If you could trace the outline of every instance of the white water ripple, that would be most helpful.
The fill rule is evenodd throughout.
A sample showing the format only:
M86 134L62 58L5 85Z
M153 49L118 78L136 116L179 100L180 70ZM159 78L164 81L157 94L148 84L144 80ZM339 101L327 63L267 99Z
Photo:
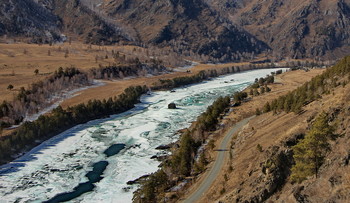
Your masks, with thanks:
M69 192L80 183L88 181L86 173L92 170L92 164L101 161L108 161L109 164L103 175L103 179L95 184L94 190L71 201L72 202L131 202L133 194L137 186L128 186L127 182L156 171L160 162L149 158L154 155L167 153L154 149L160 145L168 144L177 140L179 135L175 133L181 129L188 127L216 98L230 94L243 89L253 82L256 77L263 77L276 69L267 69L265 70L257 70L221 77L199 84L177 89L173 93L169 91L155 92L150 95L146 95L141 98L141 103L137 104L135 108L127 112L104 119L96 120L73 128L43 143L22 157L11 163L0 167L0 203L7 202L41 202L49 199L60 193ZM103 152L112 145L117 143L125 144L126 148L116 155L107 158ZM175 110L169 110L166 105L174 101L179 107Z

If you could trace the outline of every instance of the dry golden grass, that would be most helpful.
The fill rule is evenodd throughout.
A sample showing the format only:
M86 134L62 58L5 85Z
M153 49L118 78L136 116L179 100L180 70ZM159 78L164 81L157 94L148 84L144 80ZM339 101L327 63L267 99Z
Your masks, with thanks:
M259 152L256 145L260 145L264 151L274 146L279 146L282 141L294 134L305 133L308 126L308 119L317 115L322 111L327 111L334 108L340 107L347 103L349 98L347 98L350 86L348 84L345 88L339 87L335 89L334 94L323 95L321 100L315 101L305 107L305 112L300 115L293 113L281 113L277 115L270 113L264 114L251 120L249 124L245 126L234 141L234 155L232 160L228 160L225 167L220 176L212 186L210 192L205 195L202 202L211 202L219 200L226 202L230 202L235 199L237 194L235 191L240 190L239 195L248 196L253 194L252 187L258 187L256 181L261 175L261 163L269 158L265 153ZM266 101L270 101L275 98L290 91L309 79L313 76L320 74L323 70L313 70L310 72L296 71L287 73L280 76L278 80L281 83L273 85L272 92L267 94L255 97L252 101L245 103L232 114L230 116L232 120L237 120L248 114L254 114L256 107L262 108ZM328 194L331 189L329 188L328 179L338 173L342 173L337 164L333 164L329 169L322 172L323 177L317 183L310 187L310 191L318 191L317 195ZM330 154L329 160L338 160L337 157L346 157L348 150L347 138L345 136L343 141L336 142L337 146L333 150L335 151ZM287 184L283 191L277 194L273 197L272 201L280 201L288 199L293 186L291 184ZM227 192L223 195L220 194L220 190L223 186L225 182L225 187ZM224 174L226 174L231 178L226 183L224 180ZM228 169L231 164L233 171L229 174ZM311 182L318 179L312 179Z
M56 44L51 46L47 45L27 44L0 44L0 100L11 100L15 91L8 91L7 88L9 84L14 85L15 90L21 87L26 87L36 81L44 79L47 75L52 73L60 67L69 67L74 66L84 70L99 66L99 64L106 65L114 62L112 58L95 61L96 55L103 59L107 53L110 57L110 52L114 47L103 47L86 45L78 43L74 43L70 44L66 43L64 44ZM35 76L34 72L37 68L40 74ZM67 57L65 57L66 53L66 49L68 52ZM130 49L129 47L125 47L126 49Z
M48 45L27 44L23 43L9 44L0 44L0 102L3 100L12 100L14 96L21 87L27 88L32 83L43 79L60 67L69 67L73 66L83 70L87 70L100 65L108 65L116 62L112 57L112 50L117 51L129 57L133 57L133 54L144 54L148 51L145 48L132 46L100 46L83 44L78 42L73 42L70 44L68 43ZM65 103L64 105L73 105L79 103L80 100L84 102L90 99L103 99L121 93L124 89L130 85L146 84L151 85L160 78L171 78L184 75L184 73L176 73L174 74L161 76L153 78L144 78L114 82L108 81L106 86L89 90L83 92L77 97ZM192 69L193 74L201 70L216 68L229 67L240 64L200 65ZM12 84L15 88L11 91L7 90L8 84ZM36 75L33 73L37 68L40 74ZM108 54L108 59L104 58ZM97 55L98 61L95 60Z
M71 44L67 43L48 45L27 44L23 43L9 44L0 44L0 102L3 100L12 100L14 96L21 87L27 87L34 82L42 80L60 67L69 67L73 66L83 70L87 70L100 65L108 65L116 62L112 57L112 50L117 51L128 57L134 57L138 55L146 54L153 51L141 47L131 46L100 46L84 44L77 42L72 42ZM159 79L168 79L180 76L188 75L188 73L177 73L165 75L149 78L141 78L122 81L106 81L106 86L90 89L81 92L75 97L63 103L63 106L75 105L82 102L86 102L91 99L105 99L119 94L127 87L131 85L151 85ZM190 74L195 74L202 70L217 69L235 66L247 65L250 63L246 62L244 63L210 64L199 64L192 68ZM10 83L15 87L12 91L6 89ZM37 68L40 74L36 75L33 73ZM107 54L108 58L104 59Z
M252 120L249 125L245 126L244 130L237 138L236 142L241 142L235 146L240 146L235 152L233 161L234 171L231 173L228 172L229 160L227 160L227 164L221 172L218 178L211 187L208 193L204 196L200 202L213 202L220 197L220 191L224 186L227 191L233 191L235 187L237 188L247 177L249 171L253 169L258 163L259 165L256 146L259 144L265 149L269 146L280 141L292 133L297 132L307 124L304 121L305 117L298 117L293 114L284 114L284 113L278 116L273 116L269 114L265 114ZM285 73L276 77L276 84L270 85L272 92L253 97L251 101L244 103L239 107L235 107L233 112L225 118L224 122L226 126L230 126L234 123L255 114L256 108L261 108L267 101L271 101L286 93L295 89L313 77L323 72L323 69L314 69L309 72L301 71L294 71ZM215 146L219 146L223 138L224 131L222 130L215 133ZM195 191L202 179L200 179L187 191ZM210 157L216 157L217 152L210 152ZM224 180L225 173L229 177L229 181ZM297 123L301 124L297 126L293 126ZM200 176L205 178L205 175Z
M21 87L27 87L34 82L44 79L48 75L52 73L60 67L76 67L82 70L88 70L95 67L104 66L116 63L115 59L112 56L112 50L128 57L133 57L133 53L138 54L146 53L145 49L141 47L131 46L100 46L84 44L77 42L72 42L71 44L67 43L49 45L47 44L42 45L34 44L17 43L15 44L0 44L0 101L5 100L11 100L16 92ZM13 91L6 90L9 84L11 84L15 87ZM33 73L37 68L40 74L36 75ZM106 55L109 57L106 59Z
M241 108L237 108L228 118L236 122L236 121L240 120L246 116L255 114L256 107L262 109L263 105L268 101L271 101L295 89L303 84L308 81L315 76L321 74L325 69L314 69L308 72L306 72L301 70L288 72L283 74L276 77L276 83L268 86L273 90L269 93L267 93L257 96L253 97L253 100L249 102L243 104Z

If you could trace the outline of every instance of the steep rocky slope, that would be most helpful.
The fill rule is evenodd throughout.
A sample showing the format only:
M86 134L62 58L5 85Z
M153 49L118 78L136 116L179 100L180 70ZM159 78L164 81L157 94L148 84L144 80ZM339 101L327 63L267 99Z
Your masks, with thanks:
M114 0L106 1L103 5L101 1L76 0L72 1L64 0L43 0L37 1L29 0L25 0L21 3L12 3L17 10L8 9L3 5L3 12L4 16L11 15L11 19L0 19L0 23L13 23L16 27L10 30L11 26L3 25L0 34L10 33L16 36L20 36L31 37L19 31L35 29L37 35L43 37L47 41L51 41L44 36L51 27L56 29L57 33L61 32L69 36L82 40L87 43L101 44L113 44L119 42L132 42L138 44L154 45L162 47L169 47L179 53L189 56L202 56L202 59L207 60L211 59L224 61L233 60L237 60L243 58L250 58L263 51L269 49L266 45L258 40L253 36L222 18L214 12L204 3L200 0L195 0L185 1L181 0L175 1L153 1L149 0L140 2L134 0L130 1ZM22 15L26 18L37 17L28 23L20 24L16 23L16 17ZM27 11L26 9L27 5L31 5ZM42 14L38 17L35 13Z
M350 53L350 0L299 0L291 1L269 0L148 0L141 1L135 0L38 0L9 1L2 0L0 8L0 35L23 36L36 39L33 41L50 41L59 39L61 33L88 43L101 44L130 43L141 45L155 45L159 47L166 47L187 56L192 56L207 61L228 61L251 58L260 53L265 53L278 59L289 57L294 58L311 58L334 59L339 58Z
M71 0L25 0L17 1L11 0L0 0L0 35L6 35L9 37L21 37L28 38L33 42L40 43L42 42L47 43L53 41L59 41L66 40L66 35L84 41L85 43L104 44L113 44L119 42L130 41L127 34L123 33L121 29L115 25L108 22L87 7L78 0L69 1Z
M8 37L12 37L21 36L32 38L34 42L39 42L43 40L60 40L60 35L59 28L61 25L60 19L49 11L43 7L31 0L25 0L21 1L13 0L0 0L0 35L8 35Z
M349 53L350 31L349 26L350 4L350 0L298 0L292 1L266 0L248 0L234 1L230 0L220 1L212 0L207 2L214 9L226 17L232 22L240 25L250 33L266 43L272 48L274 57L280 58L288 56L294 58L298 58L324 56L331 58L343 57Z
M75 37L82 40L86 43L101 44L114 44L120 42L126 42L132 40L121 28L105 19L92 10L84 4L77 0L46 0L45 5L48 8L57 16L61 19L63 25L62 32L66 33L71 36Z
M223 60L232 60L240 58L244 56L248 57L267 49L266 45L257 40L253 36L222 18L214 12L201 0L159 0L155 1L151 0L140 1L132 0L111 0L105 6L109 15L116 19L120 19L122 23L132 26L136 31L140 40L147 44L153 44L161 46L170 46L175 50L186 55L191 55L191 52L197 53L201 55L206 55Z

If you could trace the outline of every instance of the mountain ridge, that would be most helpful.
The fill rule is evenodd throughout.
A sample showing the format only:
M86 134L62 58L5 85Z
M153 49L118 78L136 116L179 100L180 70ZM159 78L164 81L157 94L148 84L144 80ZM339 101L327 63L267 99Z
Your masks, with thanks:
M347 55L341 52L349 53L349 29L350 1L336 0L330 1L322 0L318 1L312 0L303 1L299 0L295 1L282 1L270 0L266 1L256 0L246 0L244 5L233 7L228 9L224 1L213 1L211 6L219 12L224 12L228 13L227 18L241 26L256 37L270 46L274 53L275 57L282 58L287 56L293 58L309 58L318 57L333 58L342 57Z
M2 0L0 23L0 35L6 35L16 37L31 37L35 43L41 42L62 41L62 34L85 43L100 44L131 44L143 46L154 46L170 49L184 56L200 58L204 61L238 61L244 59L251 59L262 53L276 60L287 58L337 59L350 53L350 0L344 0L308 0L304 1L250 0L241 0L237 1L227 0L222 1L214 0L164 0L148 0L142 1L132 0L128 1L124 0L76 0L72 1L46 0L40 0L6 1ZM19 21L15 24L11 23Z

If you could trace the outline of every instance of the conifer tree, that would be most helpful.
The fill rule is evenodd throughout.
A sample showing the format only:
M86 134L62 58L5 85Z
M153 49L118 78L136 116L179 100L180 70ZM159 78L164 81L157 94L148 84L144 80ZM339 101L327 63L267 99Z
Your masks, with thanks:
M334 128L328 124L328 115L323 111L317 118L309 132L306 134L305 139L302 140L295 146L293 148L295 164L292 169L291 180L299 183L306 179L308 176L315 175L317 179L319 169L323 162L326 154L329 149L328 139L333 136Z
M271 107L269 102L266 102L265 106L264 104L263 112L266 113L271 111Z

